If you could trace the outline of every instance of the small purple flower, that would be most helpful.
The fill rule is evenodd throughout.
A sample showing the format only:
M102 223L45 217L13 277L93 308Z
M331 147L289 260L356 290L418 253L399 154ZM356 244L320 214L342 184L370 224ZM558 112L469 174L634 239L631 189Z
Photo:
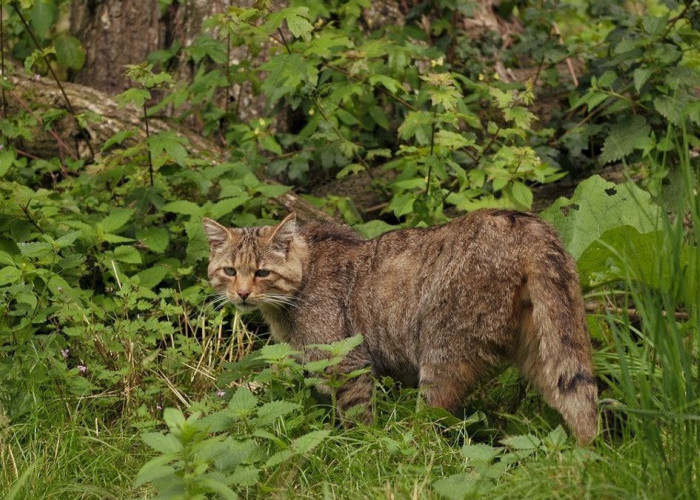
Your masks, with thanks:
M37 82L41 81L41 75L37 73L33 75L33 79L36 83Z
M77 365L77 366L79 373L84 374L87 372L87 366L82 364Z
M161 411L163 408L161 404L159 403L156 404L156 409L159 411Z
M69 348L65 348L60 350L60 353L63 358L63 359L67 359L69 357L70 353L70 352Z
M216 391L218 392L216 393L218 397L224 397L226 393L225 392L224 390L218 390L220 391Z

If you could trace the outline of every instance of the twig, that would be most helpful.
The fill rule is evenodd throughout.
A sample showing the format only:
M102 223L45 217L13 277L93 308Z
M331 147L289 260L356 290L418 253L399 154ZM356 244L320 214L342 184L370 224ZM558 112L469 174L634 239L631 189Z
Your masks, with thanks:
M624 308L613 306L608 306L595 302L589 302L584 306L587 313L611 313L619 315L626 315L631 319L637 321L641 320L642 318L637 308ZM678 320L687 320L690 318L690 314L685 311L674 311L671 316ZM667 311L663 310L661 311L662 317L668 317L669 315Z
M34 227L38 229L40 233L44 234L45 232L38 224L33 218L29 212L29 206L31 202L31 200L29 200L25 206L19 205L20 208L29 221Z
M578 80L574 71L572 63L570 57L567 56L565 59L566 64L572 78L573 83L574 87L578 87ZM555 20L552 24L555 33L559 38L560 44L564 45L563 38L558 27L558 25Z
M45 55L42 54L42 58L58 87L66 104L68 111L75 120L80 130L84 130L79 121L64 88L50 63L47 59ZM11 6L18 16L37 49L41 52L41 46L35 36L31 28L22 14L20 9L14 1ZM87 146L93 159L96 156L91 144L89 134L87 134L86 139Z

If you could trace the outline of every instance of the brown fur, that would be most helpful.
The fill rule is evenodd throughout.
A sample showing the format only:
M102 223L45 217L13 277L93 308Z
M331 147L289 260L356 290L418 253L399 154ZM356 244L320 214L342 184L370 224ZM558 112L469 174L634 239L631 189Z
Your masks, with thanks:
M242 310L260 309L275 338L301 349L310 344L330 343L360 333L365 341L345 359L341 368L347 372L369 366L376 375L389 375L407 385L419 385L428 403L455 411L469 390L494 367L510 361L542 393L548 403L561 413L581 444L590 442L596 434L597 391L592 366L590 341L585 322L584 305L574 264L549 225L532 214L505 210L480 210L439 227L393 231L367 241L347 228L321 224L297 225L293 214L276 226L232 229L205 218L204 227L211 244L209 275L213 287ZM355 405L366 405L371 397L372 379L366 376L345 384L337 398L341 412ZM266 277L254 275L260 269L270 271ZM227 267L235 269L236 276L224 274Z

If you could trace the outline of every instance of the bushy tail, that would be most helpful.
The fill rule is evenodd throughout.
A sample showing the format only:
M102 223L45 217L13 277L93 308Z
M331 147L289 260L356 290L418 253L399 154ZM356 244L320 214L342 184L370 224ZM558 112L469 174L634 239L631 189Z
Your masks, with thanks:
M574 433L579 444L587 444L595 437L597 430L597 392L591 355L590 337L586 326L584 304L573 259L565 252L557 240L539 241L537 256L533 255L526 266L526 281L523 291L524 308L518 354L518 362L523 373L542 393L549 404L560 412Z

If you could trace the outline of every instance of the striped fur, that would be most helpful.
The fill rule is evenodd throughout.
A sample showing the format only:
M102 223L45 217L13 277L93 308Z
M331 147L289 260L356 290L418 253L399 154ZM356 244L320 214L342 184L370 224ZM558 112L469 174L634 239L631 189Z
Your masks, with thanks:
M574 263L549 225L530 213L502 210L483 210L434 228L393 231L367 241L347 228L324 224L297 225L292 214L276 226L234 229L205 218L204 227L211 245L209 276L213 287L242 310L261 309L274 337L301 350L310 344L329 343L356 334L364 335L364 343L352 352L339 368L348 372L369 366L376 375L389 375L407 385L418 385L429 404L456 411L469 390L499 365L512 362L562 415L582 445L595 438L597 423L597 395L582 296ZM367 406L372 390L371 378L363 377L345 385L337 397L341 413L356 405ZM305 350L308 359L320 356L317 351Z

